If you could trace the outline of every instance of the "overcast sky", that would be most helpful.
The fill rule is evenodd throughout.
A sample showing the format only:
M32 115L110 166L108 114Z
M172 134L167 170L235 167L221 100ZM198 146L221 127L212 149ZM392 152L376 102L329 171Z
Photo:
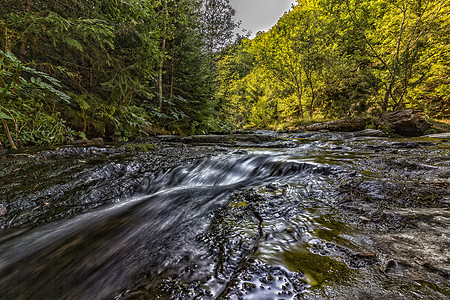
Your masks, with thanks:
M243 21L240 27L252 31L252 36L253 38L258 31L266 31L276 24L278 20L283 14L284 12L289 10L292 4L297 2L294 0L231 0L232 5L236 11L236 19Z

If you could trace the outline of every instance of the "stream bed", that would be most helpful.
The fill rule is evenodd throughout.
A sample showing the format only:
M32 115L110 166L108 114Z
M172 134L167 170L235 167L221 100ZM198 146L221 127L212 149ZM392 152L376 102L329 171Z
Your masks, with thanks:
M357 137L350 133L299 133L281 134L262 132L245 135L149 138L136 144L35 149L0 156L0 299L366 299L448 299L450 295L450 140L425 138L399 139Z

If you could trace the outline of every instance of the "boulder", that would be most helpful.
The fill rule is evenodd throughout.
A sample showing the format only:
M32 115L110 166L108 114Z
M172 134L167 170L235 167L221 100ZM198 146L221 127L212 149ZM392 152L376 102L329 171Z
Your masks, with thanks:
M325 130L330 131L358 131L362 130L366 127L367 123L367 119L359 118L355 118L353 119L347 119L327 122L321 123L317 123L305 126L301 129L308 131L321 131Z
M424 135L425 131L432 126L427 122L425 118L416 111L412 109L397 111L385 113L382 118L385 124L391 128L397 133L404 136L411 137L421 136Z
M358 131L353 133L353 136L358 137L386 137L386 135L383 131L375 129L364 129L366 130Z

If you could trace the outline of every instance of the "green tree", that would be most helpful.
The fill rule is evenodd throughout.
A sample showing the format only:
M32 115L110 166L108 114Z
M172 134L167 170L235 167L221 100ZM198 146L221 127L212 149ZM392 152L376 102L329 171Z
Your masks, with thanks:
M233 44L221 51L218 57L217 70L218 86L216 96L219 101L219 105L224 111L222 117L232 123L241 125L248 123L251 107L257 98L250 85L251 81L249 75L257 72L254 68L255 57L251 51L252 43L249 39L244 38L240 38Z
M427 41L426 47L420 52L419 65L412 76L413 89L408 91L407 102L413 107L425 112L429 117L433 117L445 119L450 116L450 6L447 5L442 8L442 12L441 16L430 30Z
M294 40L295 32L285 18L282 18L274 28L267 33L262 34L255 39L255 44L256 58L259 64L263 66L270 75L274 77L277 81L293 91L296 95L298 112L300 118L304 118L303 99L304 90L303 79L303 71L301 63L301 54L296 49Z
M203 0L202 11L202 33L205 39L206 44L206 48L209 53L214 53L231 44L233 40L234 30L240 25L235 19L235 11L230 2L230 0Z
M384 94L380 103L383 110L392 109L403 108L408 89L418 83L412 81L413 75L418 69L420 54L427 45L428 35L444 15L445 8L449 5L448 1L440 0L398 0L392 1L382 0L365 2L348 0L347 3L349 12L353 22L360 28L360 32L371 51L374 59L379 65L378 75L382 83Z

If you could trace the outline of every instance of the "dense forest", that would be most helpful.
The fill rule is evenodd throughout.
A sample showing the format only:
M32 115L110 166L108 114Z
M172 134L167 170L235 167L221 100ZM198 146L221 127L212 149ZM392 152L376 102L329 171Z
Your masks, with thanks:
M5 146L10 131L13 144L39 144L60 143L72 139L96 136L112 137L123 141L140 135L153 134L164 131L187 134L219 129L218 107L214 100L216 79L215 74L215 53L232 42L233 32L237 24L234 20L234 11L227 0L91 0L1 0L0 13L0 79L0 118L4 126L0 140Z
M433 118L448 118L450 111L450 5L447 0L303 0L286 13L272 29L251 39L235 34L238 24L234 17L235 13L228 0L0 0L0 146L9 147L38 144L60 144L71 140L95 136L124 141L140 136L162 133L194 134L228 130L239 127L274 128L308 119L329 119L382 111L414 108Z
M288 14L287 12L269 32L257 34L254 40L242 39L221 53L218 68L220 86L217 95L232 122L238 124L247 124L254 127L264 127L275 124L296 124L305 119L330 119L366 114L378 114L384 111L414 108L431 118L450 118L450 2L445 0L302 0Z

